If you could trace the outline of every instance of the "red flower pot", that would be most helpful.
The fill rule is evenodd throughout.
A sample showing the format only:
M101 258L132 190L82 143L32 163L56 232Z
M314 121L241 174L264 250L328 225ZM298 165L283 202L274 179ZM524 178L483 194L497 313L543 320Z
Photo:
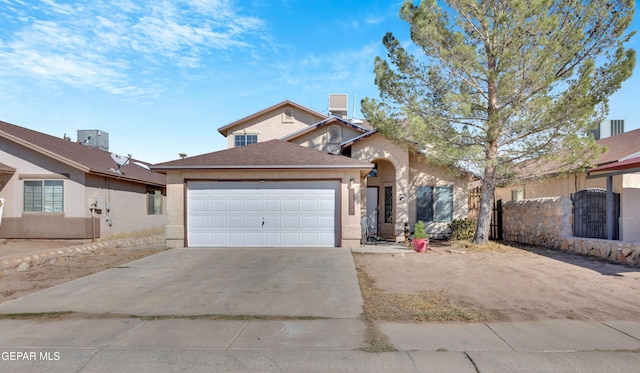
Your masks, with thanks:
M413 242L413 246L415 251L418 252L426 252L428 243L430 241L427 239L416 239L414 238L412 242Z

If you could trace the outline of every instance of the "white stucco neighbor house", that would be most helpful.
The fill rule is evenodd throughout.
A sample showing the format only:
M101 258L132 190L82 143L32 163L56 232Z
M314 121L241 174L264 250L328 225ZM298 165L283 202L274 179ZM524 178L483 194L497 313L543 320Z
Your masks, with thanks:
M228 139L228 148L220 151L153 165L152 170L167 174L168 222L165 230L168 247L196 247L235 246L268 247L290 246L355 247L361 244L363 223L381 239L404 241L405 228L412 230L416 220L424 220L431 237L446 236L451 219L468 217L468 175L428 164L418 151L389 140L363 121L346 119L346 109L325 115L287 100L219 128L219 133Z

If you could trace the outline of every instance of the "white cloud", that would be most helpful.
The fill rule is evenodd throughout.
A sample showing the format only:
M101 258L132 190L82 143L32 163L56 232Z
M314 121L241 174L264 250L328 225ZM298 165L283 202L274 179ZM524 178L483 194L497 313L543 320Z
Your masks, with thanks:
M67 5L63 5L59 4L52 0L39 0L46 6L45 9L52 12L66 15L70 15L73 13L73 9L71 6Z
M259 19L238 14L234 4L227 0L187 0L179 5L174 2L149 0L135 3L128 0L104 1L80 0L70 3L60 4L54 0L41 0L37 6L18 1L0 0L11 4L20 18L0 13L5 18L10 17L19 26L7 29L0 33L0 75L16 74L52 81L58 81L77 87L96 87L113 94L140 95L147 91L144 87L133 87L133 74L153 72L155 66L173 65L185 69L198 68L204 56L209 56L216 50L251 49L250 39L263 28L263 22Z

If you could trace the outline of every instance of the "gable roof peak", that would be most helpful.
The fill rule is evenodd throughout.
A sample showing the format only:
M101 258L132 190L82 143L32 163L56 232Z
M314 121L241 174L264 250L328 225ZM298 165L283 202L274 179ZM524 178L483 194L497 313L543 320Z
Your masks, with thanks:
M266 113L289 106L293 107L295 109L301 110L319 119L323 119L327 118L327 116L301 105L289 100L284 100L284 101L266 108L250 115L239 119L233 122L218 128L218 132L224 136L227 137L230 130L237 126L242 124L250 120L258 117Z

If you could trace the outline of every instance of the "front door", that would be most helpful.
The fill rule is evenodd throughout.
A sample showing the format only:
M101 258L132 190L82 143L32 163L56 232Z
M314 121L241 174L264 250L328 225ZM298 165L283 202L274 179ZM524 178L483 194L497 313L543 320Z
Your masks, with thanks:
M366 198L366 207L367 225L367 229L374 230L376 237L378 234L378 203L379 199L378 194L378 187L367 187Z

